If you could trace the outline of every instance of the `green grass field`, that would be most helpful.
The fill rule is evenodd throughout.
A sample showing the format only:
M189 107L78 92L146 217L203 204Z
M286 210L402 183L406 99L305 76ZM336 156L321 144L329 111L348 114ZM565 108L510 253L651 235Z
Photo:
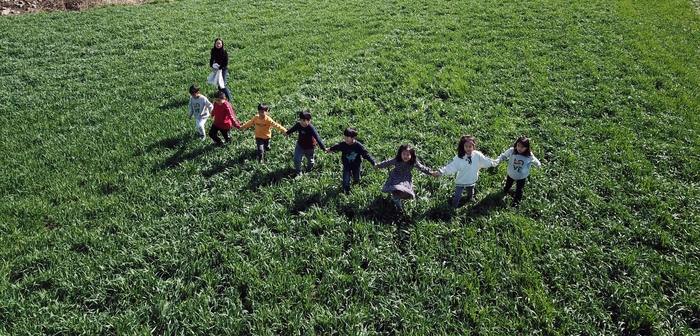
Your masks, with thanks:
M505 334L586 335L700 335L700 3L690 0L523 0L328 1L278 0L216 2L194 0L104 7L77 13L53 12L0 19L0 124L0 335L148 334L241 335ZM499 194L506 177L505 165L480 173L478 201L452 210L448 204L454 188L453 178L415 174L417 198L406 203L406 214L396 214L389 195L379 192L389 172L364 165L362 181L349 196L341 193L340 155L317 152L317 169L296 181L291 160L296 137L285 138L275 130L265 165L256 163L253 131L234 132L232 145L218 149L195 138L194 122L187 119L188 86L196 83L210 99L215 88L207 83L209 49L216 37L223 37L230 57L232 104L241 123L252 118L260 101L269 103L273 119L290 128L302 108L312 110L314 124L328 146L341 141L344 127L357 127L360 140L378 161L393 157L399 144L413 144L422 163L436 170L451 161L461 134L473 134L482 153L495 158L523 134L529 137L544 169L531 173L520 208L510 208L510 197Z

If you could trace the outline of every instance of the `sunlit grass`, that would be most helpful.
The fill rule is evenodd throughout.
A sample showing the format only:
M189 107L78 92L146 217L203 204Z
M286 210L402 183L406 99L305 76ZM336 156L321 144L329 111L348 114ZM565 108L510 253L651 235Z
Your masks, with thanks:
M48 13L0 18L0 87L9 94L0 103L0 198L0 332L10 334L532 334L695 334L700 326L698 157L699 19L695 1L532 1L520 2L431 0L426 2L231 2L189 1L105 7L78 13ZM256 163L253 131L234 132L232 145L218 149L196 139L192 121L187 119L187 87L197 83L210 98L214 88L205 82L209 50L215 37L223 37L230 55L232 104L240 121L250 120L259 102L271 104L270 116L290 128L301 108L312 110L314 124L328 146L341 141L343 128L354 125L371 154L380 161L394 156L399 143L413 144L422 163L437 170L451 160L460 134L476 135L479 150L494 158L525 133L544 168L531 174L520 209L509 208L510 198L499 194L505 179L505 167L481 171L478 201L450 210L453 179L415 175L417 198L407 202L405 215L396 214L389 196L379 192L389 171L364 166L362 182L348 195L341 194L340 156L317 152L317 169L296 181L292 159L295 142L273 130L272 149L263 165Z

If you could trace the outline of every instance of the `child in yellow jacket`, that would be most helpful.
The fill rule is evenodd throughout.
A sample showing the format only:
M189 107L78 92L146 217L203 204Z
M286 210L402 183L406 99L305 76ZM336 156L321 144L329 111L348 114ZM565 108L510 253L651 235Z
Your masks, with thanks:
M256 143L258 159L260 163L264 163L264 154L266 150L269 151L270 149L271 127L274 127L284 133L287 131L284 127L275 122L272 118L267 115L269 111L269 106L263 103L258 105L258 115L254 116L251 120L242 125L240 129L245 129L255 125L255 129L254 131Z

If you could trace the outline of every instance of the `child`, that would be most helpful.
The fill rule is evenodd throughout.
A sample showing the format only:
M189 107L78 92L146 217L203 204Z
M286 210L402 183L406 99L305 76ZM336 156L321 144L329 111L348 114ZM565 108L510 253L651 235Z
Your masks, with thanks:
M242 125L240 129L246 129L254 124L255 128L254 132L255 136L257 151L257 156L260 163L264 163L264 152L270 150L270 143L271 133L270 128L274 127L284 133L287 131L284 127L275 122L272 118L267 115L269 108L267 104L258 104L258 115L254 116L251 120Z
M206 140L205 124L213 108L212 103L204 96L200 94L200 87L193 85L188 89L191 96L189 100L189 120L195 115L195 128L202 141Z
M304 110L299 113L299 121L290 129L283 134L288 136L296 131L299 131L298 138L294 153L293 159L297 176L302 176L302 158L305 156L308 162L307 169L310 173L314 166L314 154L317 142L324 151L327 149L314 126L310 124L311 114L308 110Z
M218 132L221 132L227 144L231 142L230 133L230 129L233 127L240 129L241 127L235 116L234 111L229 102L225 98L225 93L220 90L214 94L215 101L212 113L214 120L209 132L209 136L214 140L216 146L222 147L224 144L218 136Z
M358 132L354 129L349 127L344 130L344 141L343 141L325 150L329 153L339 151L342 153L343 175L343 180L342 185L345 193L348 194L350 191L350 176L352 175L355 183L359 183L362 161L362 157L366 158L377 170L376 162L361 143L356 140Z
M455 181L456 185L455 191L452 202L452 207L457 208L459 204L462 193L465 188L467 189L467 201L473 201L475 194L474 188L478 177L479 169L487 167L493 167L497 166L497 162L485 156L480 152L475 150L476 144L475 138L469 135L463 135L460 140L457 149L458 153L448 165L433 174L434 178L441 175L448 175L457 172L457 176Z
M378 168L394 166L394 168L389 175L385 184L381 191L383 192L392 193L392 199L398 209L402 210L401 200L406 199L411 199L415 198L415 194L413 190L412 171L415 168L424 173L430 175L434 174L431 170L418 162L415 154L415 150L410 146L406 145L401 145L398 150L396 157L377 164Z
M510 161L507 168L507 177L505 186L503 192L508 193L512 186L513 182L516 182L516 188L512 206L517 207L522 198L525 183L530 171L530 166L533 165L540 170L541 164L531 151L530 146L530 141L526 136L522 136L514 143L513 147L508 149L498 157L497 162Z

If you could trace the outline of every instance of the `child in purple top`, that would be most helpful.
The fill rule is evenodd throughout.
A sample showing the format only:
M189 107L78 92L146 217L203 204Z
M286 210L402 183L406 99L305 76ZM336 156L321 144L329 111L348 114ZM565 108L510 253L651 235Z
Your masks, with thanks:
M394 168L389 175L385 184L381 191L392 194L392 199L398 209L402 210L401 200L406 199L411 199L415 198L415 194L413 190L413 181L412 170L415 168L427 175L432 175L432 171L417 161L415 151L411 146L405 145L401 145L398 150L396 157L377 164L378 168L394 166Z

